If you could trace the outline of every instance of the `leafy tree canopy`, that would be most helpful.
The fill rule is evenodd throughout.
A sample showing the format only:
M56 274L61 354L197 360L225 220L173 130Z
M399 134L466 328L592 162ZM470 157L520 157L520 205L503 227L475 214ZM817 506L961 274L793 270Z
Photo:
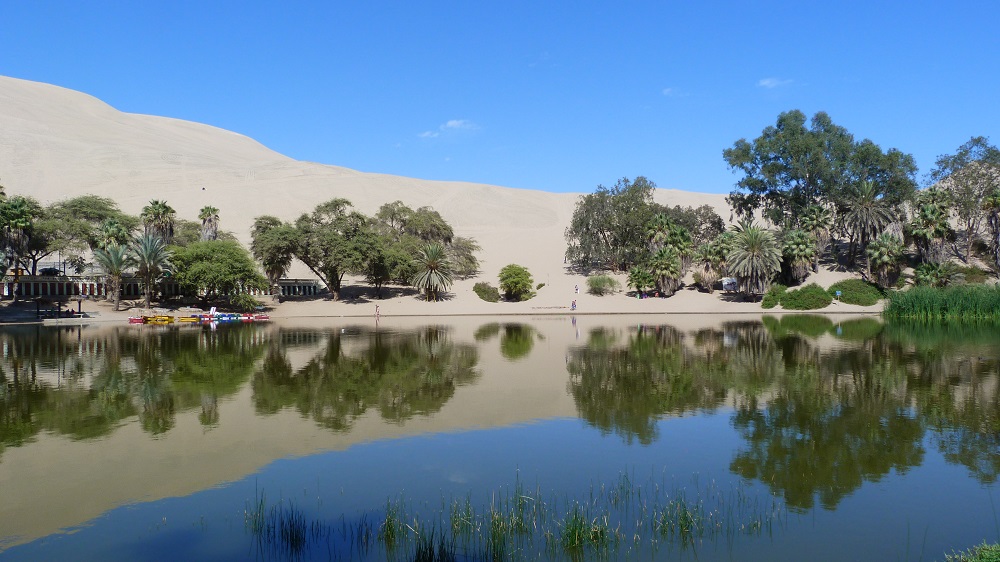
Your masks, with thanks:
M221 296L231 297L251 289L262 290L267 289L267 281L258 271L248 251L235 241L210 240L193 243L186 247L176 250L172 257L174 277L184 290L197 293L207 301Z
M569 226L565 232L567 243L566 257L575 267L586 270L594 268L626 271L633 265L641 262L647 250L646 224L663 208L653 202L652 197L656 184L641 176L632 181L624 177L610 188L599 185L594 193L583 196L578 202Z

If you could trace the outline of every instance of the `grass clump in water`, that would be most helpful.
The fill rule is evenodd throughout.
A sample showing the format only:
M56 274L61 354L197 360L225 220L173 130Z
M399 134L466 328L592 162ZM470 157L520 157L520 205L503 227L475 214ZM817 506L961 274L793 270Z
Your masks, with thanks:
M903 292L894 292L890 294L883 314L886 318L912 320L927 322L964 322L968 321L993 323L1000 322L1000 286L970 285L960 285L943 288L919 286Z
M945 557L946 562L1000 562L1000 544L988 544L984 542L980 545L974 547L966 551L950 554Z

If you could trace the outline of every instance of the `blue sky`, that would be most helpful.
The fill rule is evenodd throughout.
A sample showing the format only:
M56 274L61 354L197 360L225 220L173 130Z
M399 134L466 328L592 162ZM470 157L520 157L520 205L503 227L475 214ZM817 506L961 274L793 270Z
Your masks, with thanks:
M120 110L198 121L245 134L290 157L368 171L431 179L468 181L551 191L587 192L625 176L645 175L662 187L728 194L737 179L720 155L739 138L753 139L784 110L823 111L856 136L915 155L922 180L938 155L953 152L972 136L983 135L1000 145L1000 1L973 2L638 2L402 1L258 2L254 1L64 2L0 0L0 74L55 84L92 94Z

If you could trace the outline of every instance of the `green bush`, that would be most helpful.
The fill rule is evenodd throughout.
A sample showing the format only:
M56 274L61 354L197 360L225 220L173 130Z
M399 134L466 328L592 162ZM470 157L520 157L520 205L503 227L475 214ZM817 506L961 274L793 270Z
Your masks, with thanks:
M840 290L841 294L838 300L845 303L866 306L870 306L875 304L884 297L884 292L875 285L859 279L847 279L835 283L828 288L829 294L837 299L836 292Z
M538 283L536 286L536 291L541 289L547 284L543 282L542 283Z
M486 282L477 282L473 288L474 292L483 300L489 302L498 302L500 299L500 294L497 288Z
M812 283L798 289L786 291L781 297L781 304L783 308L791 310L814 310L824 308L830 305L833 299L828 292L816 283Z
M230 306L235 309L242 312L251 312L264 305L263 303L250 295L245 293L240 293L229 298Z
M534 285L530 272L523 266L515 264L510 264L501 269L499 274L500 290L502 290L506 299L510 301L527 301L535 295L532 289Z
M989 544L985 542L966 551L946 555L946 562L1000 562L1000 544Z
M588 292L595 295L600 296L618 291L621 287L620 283L615 279L608 275L595 275L587 278Z
M990 272L987 271L974 266L964 266L955 269L955 275L961 275L964 279L965 283L970 284L983 284L990 278Z
M779 304L783 295L784 295L787 290L787 286L780 284L774 284L763 297L761 303L762 308L767 309L773 308Z

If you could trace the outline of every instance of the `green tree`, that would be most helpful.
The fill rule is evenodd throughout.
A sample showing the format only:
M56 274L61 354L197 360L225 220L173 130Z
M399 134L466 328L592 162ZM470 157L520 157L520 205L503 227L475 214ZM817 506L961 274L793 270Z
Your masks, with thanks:
M938 264L946 261L947 241L954 238L954 233L950 223L951 198L949 193L936 187L932 187L918 193L915 198L913 216L907 226L910 234L914 240L923 261Z
M725 252L719 239L700 245L694 254L693 259L695 270L695 282L710 293L714 293L714 285L722 278L722 271L725 261Z
M286 274L293 260L297 242L297 233L294 227L273 216L265 215L256 218L251 228L251 252L255 259L260 263L267 278L273 301L280 301L281 292L279 283L281 278Z
M121 286L122 278L125 272L136 264L135 260L128 247L111 241L105 247L94 250L94 260L101 266L105 273L108 293L112 296L115 311L120 310Z
M500 289L504 294L505 299L511 301L522 301L530 299L534 294L533 292L534 286L532 277L528 269L520 265L514 264L508 264L501 269L499 273L499 283Z
M200 211L198 217L201 222L201 227L200 240L205 241L214 240L218 240L219 222L219 209L213 206L205 206Z
M796 283L800 283L808 276L810 267L814 263L815 253L815 242L811 235L803 230L796 229L784 232L782 243L783 269L787 270L789 278Z
M447 248L450 260L453 265L454 273L458 278L468 278L476 275L479 271L479 262L475 254L481 250L481 248L474 239L465 237L454 237L451 244Z
M658 291L664 296L672 296L680 286L680 281L682 274L682 258L680 253L673 245L665 245L658 250L650 257L649 266Z
M820 205L811 205L805 209L799 223L801 228L812 236L816 245L814 255L813 268L814 273L819 271L819 259L829 246L831 239L831 234L830 230L833 225L833 219L829 209Z
M208 240L195 243L175 251L172 256L173 276L185 292L199 295L205 303L221 297L231 300L239 295L256 290L265 290L268 286L267 281L258 271L248 251L235 241Z
M997 273L1000 274L1000 187L988 195L983 201L982 206L986 213L988 229L990 238L989 245Z
M172 241L174 234L174 230L176 211L164 201L156 200L151 200L149 204L143 208L140 217L146 234L155 234L168 244Z
M761 295L767 291L775 275L780 271L781 253L772 233L749 221L745 221L734 227L735 235L732 248L727 257L727 265L729 274L737 278L741 291L751 297Z
M113 243L122 246L127 246L132 237L132 232L137 226L137 221L132 217L127 217L136 222L133 223L124 221L119 218L109 218L102 221L98 227L96 234L95 248L104 248Z
M868 261L868 267L876 283L883 289L888 288L894 285L900 273L900 264L903 254L903 242L896 236L889 233L882 233L871 242L866 250Z
M134 257L137 269L137 274L143 283L145 302L144 307L149 309L156 282L166 273L172 269L170 259L172 254L164 240L155 234L147 233L133 239L130 249Z
M636 288L637 293L645 293L646 289L650 289L654 287L656 282L648 267L639 265L633 267L629 270L627 282L628 286Z
M841 202L842 227L850 238L849 260L853 265L857 248L865 250L869 241L882 232L894 219L894 209L883 195L878 185L870 181L863 181L852 185Z
M740 217L748 218L758 210L771 224L794 228L809 206L841 200L848 187L864 180L875 183L890 205L898 205L908 197L915 187L914 176L916 167L912 157L894 149L884 152L870 140L855 142L853 136L844 128L833 123L825 112L815 113L807 129L806 116L800 111L795 110L779 114L776 125L765 128L760 136L751 142L741 139L722 154L730 168L743 175L727 200Z
M368 226L368 220L364 215L352 210L350 202L345 199L333 199L317 206L313 213L301 215L295 224L297 241L295 255L301 261L325 284L335 300L339 300L344 275L348 273L363 273L373 241L373 232Z
M412 285L425 293L427 301L433 300L437 301L441 293L450 288L453 282L450 264L443 246L437 243L432 243L424 247L418 254L415 259L417 271L412 280Z
M652 201L655 184L641 176L634 181L623 178L610 188L599 185L594 193L582 196L575 207L570 226L564 231L567 242L566 257L575 267L586 270L594 268L625 272L632 266L643 261L648 252L646 227L650 220L661 208Z
M964 261L968 261L975 241L984 234L984 223L988 221L988 212L981 203L994 191L1000 189L1000 149L990 144L988 138L980 136L972 138L958 149L955 154L939 156L930 175L930 180L943 189L949 192L955 216L962 230L965 244L964 255L959 255Z

